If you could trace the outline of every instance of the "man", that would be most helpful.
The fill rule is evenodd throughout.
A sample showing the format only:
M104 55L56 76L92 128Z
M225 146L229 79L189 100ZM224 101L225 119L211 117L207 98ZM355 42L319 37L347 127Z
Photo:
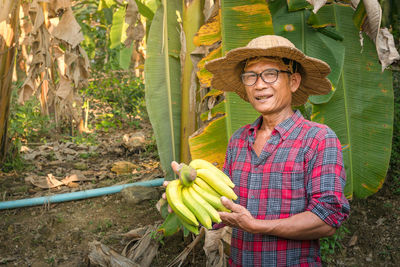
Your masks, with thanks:
M304 104L310 94L327 94L331 89L331 84L326 77L330 71L329 66L323 61L306 56L288 40L279 36L268 35L255 38L245 47L234 49L221 58L208 62L205 67L213 74L212 85L216 89L236 92L241 98L250 103L261 116L253 123L242 127L233 134L228 145L224 167L224 172L233 180L238 198L235 203L222 196L222 202L232 213L221 212L220 216L224 224L232 227L231 252L229 262L231 266L321 266L319 239L333 234L349 214L349 204L343 193L345 182L345 172L342 160L341 146L334 132L326 126L305 120L299 111L293 111L291 107ZM172 166L176 169L175 162Z

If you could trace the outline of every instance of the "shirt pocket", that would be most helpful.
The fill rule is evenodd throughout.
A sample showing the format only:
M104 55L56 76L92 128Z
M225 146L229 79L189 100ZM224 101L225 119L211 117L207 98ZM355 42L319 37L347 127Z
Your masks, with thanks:
M271 173L267 189L265 189L267 192L267 214L272 215L274 219L279 218L286 218L293 215L301 212L305 210L306 206L306 192L304 184L304 172L275 172Z
M282 172L282 182L281 205L281 214L289 216L302 212L306 209L306 204L307 200L306 196L304 172Z

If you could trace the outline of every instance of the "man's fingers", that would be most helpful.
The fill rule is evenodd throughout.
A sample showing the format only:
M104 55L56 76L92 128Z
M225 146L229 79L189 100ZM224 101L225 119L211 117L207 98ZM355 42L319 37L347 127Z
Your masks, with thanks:
M223 196L222 195L221 200L222 204L228 209L234 212L238 212L239 210L237 209L241 207L241 206L234 203L233 202L233 201Z
M174 172L179 175L179 170L181 169L181 165L175 161L172 161L171 164L171 166Z

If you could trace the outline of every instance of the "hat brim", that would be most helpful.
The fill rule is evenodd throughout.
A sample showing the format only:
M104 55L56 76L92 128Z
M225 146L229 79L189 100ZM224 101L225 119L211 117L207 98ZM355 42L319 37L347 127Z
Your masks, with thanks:
M248 102L248 100L245 88L240 79L240 75L242 71L242 66L240 63L247 59L254 57L276 57L292 59L299 63L301 66L299 71L302 77L301 83L299 88L292 96L292 106L299 106L305 104L309 95L321 95L329 93L332 87L330 82L326 77L330 72L330 68L328 64L321 60L306 56L303 52L296 48L285 46L278 46L264 49L258 48L252 48L244 47L233 49L225 55L227 56L207 62L205 66L207 70L211 72L213 76L211 83L212 87L219 90L236 92L241 98Z

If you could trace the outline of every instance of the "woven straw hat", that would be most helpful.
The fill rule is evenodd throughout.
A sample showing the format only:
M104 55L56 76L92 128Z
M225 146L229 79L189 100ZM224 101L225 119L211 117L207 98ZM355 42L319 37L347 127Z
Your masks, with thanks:
M240 74L242 73L245 59L256 57L275 57L291 59L295 61L301 65L298 70L302 77L301 83L299 88L292 96L292 106L298 106L302 105L306 102L309 95L320 95L329 93L331 90L331 83L326 77L330 72L330 68L328 64L318 59L306 56L303 52L296 48L290 41L283 37L274 35L265 35L256 38L250 41L247 46L230 50L225 56L208 62L205 67L209 71L214 75L211 82L212 87L219 90L236 92L241 98L248 102L248 100L245 88L241 81Z

